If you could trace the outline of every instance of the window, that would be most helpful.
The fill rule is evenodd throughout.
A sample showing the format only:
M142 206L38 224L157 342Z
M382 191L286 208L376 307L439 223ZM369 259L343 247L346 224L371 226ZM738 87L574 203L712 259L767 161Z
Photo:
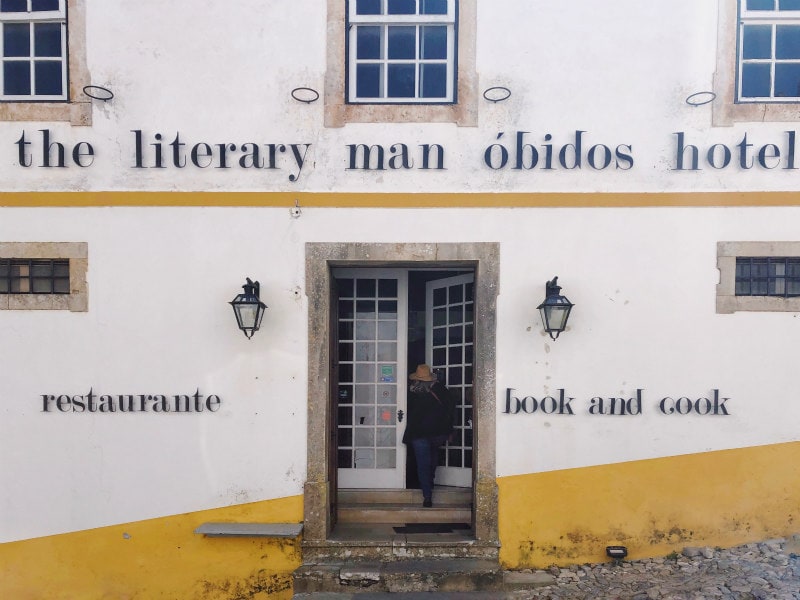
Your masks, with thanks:
M770 258L736 257L736 285L735 292L737 296L768 296L789 297L800 296L800 258Z
M91 83L86 62L85 9L86 0L0 0L0 57L2 64L0 75L0 121L68 121L74 125L91 125L92 105L83 94L83 88Z
M455 102L456 0L350 0L348 11L348 102L364 103L432 103Z
M744 311L800 312L800 242L719 242L717 246L717 266L720 272L720 281L717 287L717 313L729 313Z
M327 0L327 60L324 102L326 127L341 127L348 123L454 123L460 126L477 126L479 93L475 49L477 30L477 0Z
M86 278L88 267L88 245L82 242L0 242L0 310L66 310L85 313L88 309L88 299Z
M0 259L0 294L70 294L69 275L69 259Z
M67 100L66 8L63 0L0 0L0 18L2 22L2 100Z
M800 101L800 0L740 0L740 16L738 48L737 102L773 102Z

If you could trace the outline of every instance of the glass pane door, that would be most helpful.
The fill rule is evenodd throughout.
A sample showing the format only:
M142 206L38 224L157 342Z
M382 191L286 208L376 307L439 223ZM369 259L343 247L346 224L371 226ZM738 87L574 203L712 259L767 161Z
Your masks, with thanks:
M429 364L456 399L456 424L453 440L442 449L436 479L438 484L465 487L472 486L473 432L473 404L472 397L474 330L474 273L431 281L426 284L426 323L427 355Z
M403 488L405 479L405 454L402 439L404 422L397 417L405 413L406 377L407 278L405 271L386 269L354 269L334 269L338 292L337 330L338 334L338 385L337 400L338 442L337 453L339 486L345 488Z

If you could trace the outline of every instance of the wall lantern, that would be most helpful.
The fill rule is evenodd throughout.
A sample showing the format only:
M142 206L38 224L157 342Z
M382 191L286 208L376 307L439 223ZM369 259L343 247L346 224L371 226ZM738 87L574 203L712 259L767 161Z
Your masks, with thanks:
M565 330L570 312L574 305L564 296L560 295L561 287L557 285L557 280L557 276L546 283L546 299L537 307L540 312L544 328L553 340L557 338L559 334Z
M259 299L260 285L258 281L254 282L249 278L246 278L246 284L243 285L244 292L237 295L230 303L235 314L238 326L241 329L249 340L255 332L259 330L265 309L268 306Z

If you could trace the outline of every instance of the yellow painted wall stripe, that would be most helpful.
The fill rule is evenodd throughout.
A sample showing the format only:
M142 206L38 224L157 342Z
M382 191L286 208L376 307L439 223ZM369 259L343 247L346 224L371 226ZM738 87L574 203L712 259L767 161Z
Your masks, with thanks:
M229 600L233 598L250 598L286 600L292 597L292 573L301 563L300 541L259 538L212 538L194 534L193 530L205 522L301 522L303 517L302 496L266 501L10 543L0 544L0 598L11 600Z
M604 561L607 544L627 545L630 559L665 555L686 546L730 546L766 538L787 536L800 530L800 442L788 443L499 478L500 559L506 567L517 568ZM0 544L0 598L19 600L63 600L81 598L96 600L173 600L177 599L210 600L251 597L280 600L291 599L291 572L303 562L298 541L257 538L208 538L192 533L203 522L301 522L303 514L302 496L291 497L16 542Z
M499 521L502 563L512 567L545 567L549 565L604 561L606 545L620 544L628 547L630 559L661 556L688 546L728 547L761 539L787 536L800 530L800 442L722 451L510 477L499 479Z
M524 207L602 208L619 207L703 207L800 206L800 192L710 192L688 193L378 193L316 192L150 192L117 191L111 192L0 192L0 207L92 207L107 206L156 207L161 206L212 207L292 207L297 201L301 207L384 208L441 208L454 207L477 208Z

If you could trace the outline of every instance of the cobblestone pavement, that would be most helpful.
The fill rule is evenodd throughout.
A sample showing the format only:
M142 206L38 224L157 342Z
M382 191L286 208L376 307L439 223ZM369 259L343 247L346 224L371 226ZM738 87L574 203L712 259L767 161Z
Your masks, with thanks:
M534 600L598 600L800 600L800 533L788 539L775 539L725 550L710 548L685 548L682 553L655 559L575 566L567 568L552 567L547 573L556 577L556 584L523 594L516 597Z

